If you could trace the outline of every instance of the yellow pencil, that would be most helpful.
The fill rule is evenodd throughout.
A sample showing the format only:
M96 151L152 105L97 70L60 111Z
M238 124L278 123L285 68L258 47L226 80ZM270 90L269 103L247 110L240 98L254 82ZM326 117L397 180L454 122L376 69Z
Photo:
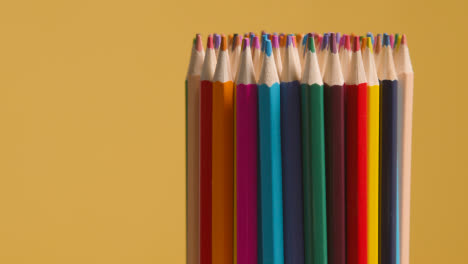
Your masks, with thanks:
M366 44L363 55L363 62L367 77L368 83L368 260L368 264L379 264L379 134L380 96L379 82L378 80L374 57L371 38L367 37L366 41L362 42Z

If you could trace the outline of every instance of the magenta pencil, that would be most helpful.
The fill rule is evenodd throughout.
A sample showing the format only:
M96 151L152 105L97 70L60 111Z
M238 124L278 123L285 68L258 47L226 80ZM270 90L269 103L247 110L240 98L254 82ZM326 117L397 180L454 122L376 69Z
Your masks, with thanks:
M258 92L249 42L249 38L244 38L242 45L242 49L240 61L240 66L236 82L236 149L237 209L237 262L245 264L253 264L257 263L257 130L257 122Z

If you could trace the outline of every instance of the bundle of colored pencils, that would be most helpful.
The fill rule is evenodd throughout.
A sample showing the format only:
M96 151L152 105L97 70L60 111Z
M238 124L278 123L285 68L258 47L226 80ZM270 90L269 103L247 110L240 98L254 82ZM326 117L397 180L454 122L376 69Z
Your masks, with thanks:
M208 36L205 51L200 34L194 38L186 81L186 163L187 201L187 264L310 264L409 264L409 244L412 117L414 77L405 35L379 34L375 37L369 32L364 36L335 33L281 34L261 32L258 36L254 33L226 35L213 34Z

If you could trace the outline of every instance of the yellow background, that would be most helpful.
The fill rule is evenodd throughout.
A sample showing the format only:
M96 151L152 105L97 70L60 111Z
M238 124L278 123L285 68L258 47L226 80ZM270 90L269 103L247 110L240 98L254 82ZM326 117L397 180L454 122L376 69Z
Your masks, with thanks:
M407 34L416 76L414 123L414 143L411 246L411 263L465 263L468 249L467 160L468 109L466 81L467 73L467 3L463 0L427 1L289 1L208 1L116 0L44 1L5 0L0 3L0 263L62 264L87 263L106 264L185 263L184 79L187 68L192 38L195 33L259 31L263 29L283 32L336 31L361 34L367 32L403 32Z

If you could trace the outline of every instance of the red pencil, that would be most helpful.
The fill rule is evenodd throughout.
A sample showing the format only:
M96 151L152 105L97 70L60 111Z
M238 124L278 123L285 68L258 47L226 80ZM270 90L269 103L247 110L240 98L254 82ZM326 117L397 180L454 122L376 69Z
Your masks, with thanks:
M347 177L346 181L347 235L346 247L347 257L347 264L367 264L367 99L368 87L359 44L359 37L356 36L352 38L353 44L353 50L351 58L349 71L345 82L346 90L346 125L347 129L346 148L346 161Z
M212 195L212 134L212 107L213 85L212 81L216 65L216 55L214 49L212 35L208 37L206 52L201 74L200 103L200 264L211 264L212 260L211 248L212 244L211 232L212 224Z

